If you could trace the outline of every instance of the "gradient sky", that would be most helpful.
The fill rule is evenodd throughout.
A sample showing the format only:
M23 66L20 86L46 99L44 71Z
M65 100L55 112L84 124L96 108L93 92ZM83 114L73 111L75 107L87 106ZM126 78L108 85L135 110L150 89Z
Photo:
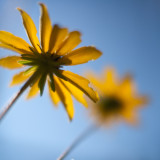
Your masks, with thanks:
M57 23L67 27L71 30L79 30L82 34L82 43L78 46L94 45L103 52L103 56L96 61L74 67L65 67L71 71L83 75L85 71L91 69L98 73L102 71L105 66L113 66L121 77L127 73L132 73L138 89L139 93L150 95L150 103L146 108L142 108L139 113L140 124L137 126L131 126L125 123L106 129L101 129L81 143L66 159L85 160L89 159L96 160L123 160L127 159L132 160L160 160L160 124L160 74L159 70L160 66L160 0L64 0L42 0L47 6L53 23ZM0 125L0 160L55 160L60 154L72 141L80 133L91 124L91 122L84 107L75 101L75 117L71 124L69 121L67 115L61 104L58 109L54 108L50 100L46 89L44 95L28 101L25 100L25 94L19 99L7 115ZM37 27L39 27L40 8L37 0L0 0L0 30L8 31L23 38L28 42L28 39L25 33L20 15L16 8L20 7L29 13L33 19ZM8 86L12 77L18 71L10 71L0 67L0 75L1 73L0 84L1 89L0 96L0 107L3 106L10 97L19 90L20 86L9 88ZM0 49L0 57L2 57L15 54L13 52Z

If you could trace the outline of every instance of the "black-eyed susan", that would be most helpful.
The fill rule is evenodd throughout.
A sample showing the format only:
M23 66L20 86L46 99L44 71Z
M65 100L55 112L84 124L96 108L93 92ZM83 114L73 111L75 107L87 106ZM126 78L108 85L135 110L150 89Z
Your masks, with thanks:
M62 153L58 159L58 160L62 160L63 159L78 145L88 136L92 133L98 129L98 127L104 126L105 127L115 122L119 122L121 119L125 119L128 122L135 123L137 119L135 112L140 106L144 106L148 101L148 98L145 96L138 95L135 89L135 85L130 75L126 75L123 79L118 79L116 74L113 68L107 68L109 69L105 69L103 74L101 77L96 75L92 72L88 72L86 75L89 80L90 80L92 84L99 94L99 100L97 103L93 103L90 101L88 101L89 105L89 112L95 123L82 132L74 142L67 148L65 152Z
M0 59L0 66L10 69L15 69L24 68L24 70L14 76L12 81L11 86L20 84L26 81L25 85L21 89L18 95L14 98L14 102L19 96L26 88L30 87L30 89L27 98L35 97L40 90L40 95L42 95L46 81L48 82L49 93L52 101L56 106L61 100L64 105L70 119L72 119L74 115L74 111L72 99L71 94L81 103L85 106L88 106L83 96L83 92L91 99L95 102L98 100L97 94L89 85L90 82L86 79L74 73L67 71L62 70L62 66L76 65L88 62L90 60L94 60L100 57L102 53L93 46L83 47L73 50L81 41L81 32L75 31L69 32L67 28L63 28L56 24L52 27L51 21L46 7L44 4L40 3L41 8L40 27L40 42L37 36L37 30L33 21L29 15L26 12L19 8L17 9L20 11L22 18L24 27L31 43L31 45L22 39L8 32L4 31L0 31L0 47L14 51L20 54L19 56L11 56ZM5 111L0 116L0 120L3 116Z
M87 76L88 78L95 87L98 92L100 97L99 101L95 104L91 104L90 110L91 115L95 120L97 124L102 125L108 124L110 122L114 122L124 119L128 122L134 123L137 122L137 116L136 112L138 108L144 106L147 102L148 100L146 96L142 96L137 94L135 85L131 76L131 75L128 74L121 79L118 78L113 68L108 68L107 70L106 68L101 78L97 77L94 73L89 73Z

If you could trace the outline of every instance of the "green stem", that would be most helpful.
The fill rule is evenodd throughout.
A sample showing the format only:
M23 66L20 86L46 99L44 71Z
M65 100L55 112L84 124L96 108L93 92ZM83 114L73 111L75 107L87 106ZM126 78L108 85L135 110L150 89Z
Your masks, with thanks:
M90 126L79 135L73 142L66 150L67 151L63 152L57 160L63 160L74 148L88 136L92 133L94 132L92 131L94 131L98 128L96 126L92 125Z
M30 84L34 81L37 76L37 72L35 72L29 79L22 87L19 91L18 94L17 92L15 96L14 94L14 97L10 100L9 101L7 105L1 108L0 113L0 121L2 121L2 120L8 112L9 110L13 105L16 101L22 94Z

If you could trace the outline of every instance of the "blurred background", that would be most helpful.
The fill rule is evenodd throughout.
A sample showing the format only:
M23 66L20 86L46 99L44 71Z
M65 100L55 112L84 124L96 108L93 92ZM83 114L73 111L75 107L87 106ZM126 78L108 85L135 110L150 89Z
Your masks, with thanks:
M70 31L75 30L79 30L82 34L82 43L78 46L94 45L103 52L103 56L96 61L81 65L72 67L66 67L65 69L81 75L87 70L92 69L97 73L101 72L105 66L113 66L121 77L127 73L132 73L140 94L146 94L150 96L150 104L144 108L140 110L139 115L140 122L138 126L132 126L126 123L122 123L107 129L101 129L81 143L66 159L85 160L89 159L96 160L153 160L160 160L160 154L160 74L159 70L160 66L160 0L64 0L42 0L48 7L52 23L57 23L70 29ZM61 104L57 109L52 104L48 95L47 87L42 97L38 96L28 101L25 100L25 94L18 100L0 124L0 160L55 160L67 146L86 128L91 124L91 120L88 118L86 110L82 105L75 101L75 117L70 124L66 112ZM29 13L36 25L39 29L40 8L37 0L0 0L0 30L8 31L24 39L29 42L22 24L22 20L20 15L16 8L20 7ZM20 86L9 88L9 84L13 75L18 72L0 68L0 108L4 105L12 95L18 91ZM16 54L0 48L0 57Z

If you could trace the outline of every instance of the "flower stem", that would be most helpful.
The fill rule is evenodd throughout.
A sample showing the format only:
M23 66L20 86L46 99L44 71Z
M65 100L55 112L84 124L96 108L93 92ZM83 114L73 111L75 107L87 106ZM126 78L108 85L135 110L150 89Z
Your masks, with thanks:
M92 133L94 132L92 131L94 131L98 128L94 125L92 125L90 126L79 135L73 142L60 156L57 160L62 160L77 146L81 141L82 143L82 139L83 140Z
M0 111L0 121L2 121L2 120L6 114L7 114L9 110L16 101L22 94L30 84L34 81L37 76L37 72L35 72L28 80L27 82L26 80L26 82L19 91L20 92L16 93L16 96L15 94L11 100L10 99L6 106L2 107Z

